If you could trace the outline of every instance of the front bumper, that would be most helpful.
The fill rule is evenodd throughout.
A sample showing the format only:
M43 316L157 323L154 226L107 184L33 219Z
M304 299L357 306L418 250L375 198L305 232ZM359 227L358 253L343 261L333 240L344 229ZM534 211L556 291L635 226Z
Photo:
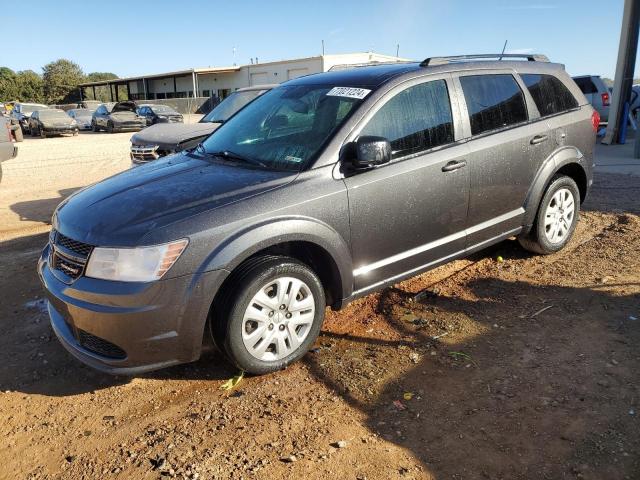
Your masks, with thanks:
M113 374L132 375L173 365L197 360L200 356L205 325L211 303L218 289L228 274L224 269L147 283L117 282L94 279L82 276L70 284L60 281L53 273L48 263L50 245L46 246L38 262L38 274L43 284L48 302L48 309L52 327L63 346L77 359L98 370Z
M143 129L147 127L146 121L138 122L117 122L113 122L114 129L121 131L138 131Z
M72 127L43 127L42 129L46 135L53 135L72 134L79 129L75 126Z

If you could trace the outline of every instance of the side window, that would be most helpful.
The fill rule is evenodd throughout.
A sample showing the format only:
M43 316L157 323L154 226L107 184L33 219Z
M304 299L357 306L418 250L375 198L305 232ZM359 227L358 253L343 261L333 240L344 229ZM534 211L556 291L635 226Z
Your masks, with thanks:
M584 95L597 93L597 88L593 81L592 81L590 77L580 77L578 78L574 78L574 80Z
M489 74L485 75L464 76L460 79L470 118L472 136L481 133L500 129L526 121L528 117L523 94L513 76L509 74Z
M543 117L560 113L576 108L578 104L576 100L563 83L557 78L551 75L529 74L523 74L521 77L532 96L541 116Z
M450 100L445 80L437 80L416 85L403 90L392 98L378 110L361 132L361 135L368 135L384 137L390 141L394 158L425 150L449 143L454 142L454 131Z

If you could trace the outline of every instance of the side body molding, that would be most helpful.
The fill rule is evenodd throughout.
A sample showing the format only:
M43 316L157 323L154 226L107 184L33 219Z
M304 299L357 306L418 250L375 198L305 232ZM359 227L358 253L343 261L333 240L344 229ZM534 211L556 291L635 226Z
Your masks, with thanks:
M564 166L570 164L576 164L580 166L586 177L589 166L585 165L586 160L584 155L576 147L570 146L566 146L556 150L543 162L536 175L527 195L524 206L525 212L523 234L529 233L534 222L538 207L544 193L546 187L553 176L559 170Z
M341 278L342 292L342 298L346 298L351 295L353 288L353 282L352 261L349 247L341 235L327 224L316 219L302 216L283 216L266 220L261 223L251 225L241 229L228 236L224 241L216 246L200 267L201 272L220 269L232 270L253 254L270 247L287 242L308 242L324 250L333 260Z

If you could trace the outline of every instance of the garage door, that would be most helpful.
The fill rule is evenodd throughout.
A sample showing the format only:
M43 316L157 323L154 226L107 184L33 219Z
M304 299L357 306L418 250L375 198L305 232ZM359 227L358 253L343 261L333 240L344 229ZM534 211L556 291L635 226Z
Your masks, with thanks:
M268 82L268 73L266 72L259 72L257 73L251 73L250 76L251 86L258 85L267 84Z
M287 70L287 79L290 80L308 74L308 68L298 68L296 69L291 69Z

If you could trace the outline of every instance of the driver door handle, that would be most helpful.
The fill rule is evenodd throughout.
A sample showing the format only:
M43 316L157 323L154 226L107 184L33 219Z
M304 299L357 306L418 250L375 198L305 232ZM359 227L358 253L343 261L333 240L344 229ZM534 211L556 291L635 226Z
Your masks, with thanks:
M458 161L452 161L448 162L445 166L442 167L442 172L449 172L457 170L462 168L466 166L467 164L466 160L462 160Z
M533 145L539 144L544 142L548 140L548 135L536 135L530 140L530 144Z

